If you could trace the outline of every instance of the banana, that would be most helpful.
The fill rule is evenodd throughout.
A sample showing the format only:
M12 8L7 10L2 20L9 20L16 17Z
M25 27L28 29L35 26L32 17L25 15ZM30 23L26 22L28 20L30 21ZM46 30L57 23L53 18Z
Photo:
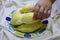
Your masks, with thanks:
M30 4L26 4L28 5L23 6L21 10L19 11L22 13L26 13L30 11L33 7L34 6Z

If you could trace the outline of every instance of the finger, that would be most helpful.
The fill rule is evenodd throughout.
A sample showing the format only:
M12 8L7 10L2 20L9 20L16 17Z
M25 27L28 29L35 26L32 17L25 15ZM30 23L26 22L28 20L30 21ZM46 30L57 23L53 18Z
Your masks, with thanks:
M36 20L37 20L38 13L40 6L36 6L34 12L34 14L33 19Z
M43 14L44 8L45 7L41 7L39 12L42 12Z
M30 11L30 12L34 12L35 11L35 7L31 10Z
M51 14L51 10L48 10L48 12L47 19Z
M38 12L40 7L38 5L37 7L36 5L35 10L34 12Z
M37 20L37 15L38 15L35 11L33 18L33 20Z
M48 13L48 9L45 9L44 14L45 12L45 18L46 18Z
M35 12L39 9L39 8L37 3L31 11L32 12L36 11Z
M44 12L44 7L41 7L38 13L38 14L37 18L40 19L42 19L42 16Z
M44 11L44 13L42 19L46 18L47 13L48 13L46 8Z
M45 12L46 14L45 18L48 18L48 12L49 8L45 8Z

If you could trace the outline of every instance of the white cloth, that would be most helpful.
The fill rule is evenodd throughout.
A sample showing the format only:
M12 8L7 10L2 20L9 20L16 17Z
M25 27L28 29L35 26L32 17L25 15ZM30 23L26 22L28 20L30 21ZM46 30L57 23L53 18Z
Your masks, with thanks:
M54 4L52 10L51 14L52 12L52 14L50 18L48 19L49 21L48 27L47 27L46 31L43 32L40 37L32 38L33 39L21 38L14 35L8 31L5 24L7 24L5 22L5 18L7 15L8 14L13 10L20 8L26 4L31 4L35 5L38 0L0 0L0 40L60 40L59 37L60 39L60 27L59 26L60 22L59 24L60 20L59 22L60 19L56 20L55 19L56 19L55 16L54 15L56 14L57 17L58 15L55 13L56 9L59 9L60 7L60 0L57 0ZM52 20L53 17L55 18L53 19ZM59 18L60 18L60 17L59 17Z

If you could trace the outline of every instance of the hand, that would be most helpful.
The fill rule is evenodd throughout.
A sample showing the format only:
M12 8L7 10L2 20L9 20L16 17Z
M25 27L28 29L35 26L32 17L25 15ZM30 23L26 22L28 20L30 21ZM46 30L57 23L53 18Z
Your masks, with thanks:
M52 4L51 0L39 0L36 4L34 8L33 7L32 12L34 12L33 20L34 18L34 20L47 18L50 16L51 12Z

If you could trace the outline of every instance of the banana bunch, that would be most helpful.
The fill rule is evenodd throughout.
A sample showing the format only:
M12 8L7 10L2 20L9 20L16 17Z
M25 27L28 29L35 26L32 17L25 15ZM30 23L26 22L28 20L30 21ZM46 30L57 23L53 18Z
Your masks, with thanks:
M33 20L33 17L34 13L33 12L29 12L33 7L33 5L29 4L26 5L20 9L16 10L13 14L13 16L11 20L11 24L12 26L16 26L16 28L14 29L22 32L28 32L26 33L32 32L38 29L41 29L43 25L40 20ZM17 26L15 25L19 25Z

